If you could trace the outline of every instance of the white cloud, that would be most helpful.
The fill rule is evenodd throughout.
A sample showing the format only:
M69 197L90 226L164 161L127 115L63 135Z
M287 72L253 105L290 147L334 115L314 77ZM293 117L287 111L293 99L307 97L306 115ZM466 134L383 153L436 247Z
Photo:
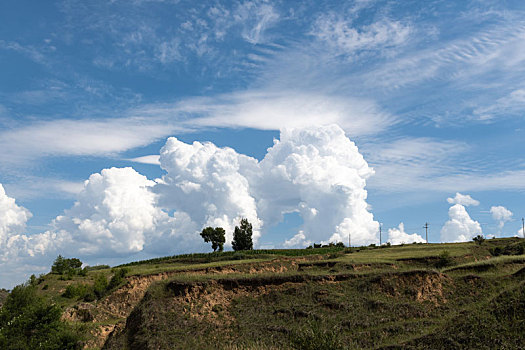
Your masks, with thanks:
M226 231L226 244L231 242L233 229L239 222L241 218L246 218L253 224L255 242L260 235L260 228L262 223L258 215L255 200L251 192L250 184L247 178L249 172L257 172L257 161L250 157L239 154L230 148L219 148L213 144L196 142L190 145L182 142L172 137L161 150L160 159L161 166L167 173L157 185L155 191L160 194L159 202L161 206L177 212L185 212L200 229L206 226L222 226Z
M525 32L525 26L522 18L518 15L514 18L507 18L505 23L499 23L490 29L485 29L466 38L462 37L443 44L439 47L432 46L423 50L406 52L403 57L393 60L366 74L364 78L370 86L382 86L389 89L404 87L408 85L414 85L430 79L438 78L444 80L453 80L457 82L470 83L468 79L473 76L479 77L488 72L498 70L511 74L517 70L525 59L525 52L521 46L522 37Z
M492 206L490 209L490 213L491 213L494 220L498 221L498 226L499 230L501 230L507 221L511 220L513 213L509 210L506 208L502 206Z
M275 142L261 162L240 154L229 148L219 148L210 143L194 142L191 146L171 137L161 151L161 167L168 172L154 189L160 196L160 205L169 210L187 213L198 226L218 225L224 227L229 235L241 217L246 217L254 224L255 238L269 226L281 221L285 213L298 211L303 220L302 232L307 240L348 241L348 234L352 231L352 241L356 244L375 242L378 227L367 207L365 185L368 178L373 172L361 155L354 143L350 141L339 127L333 126L282 129L280 140Z
M0 184L0 263L4 262L7 258L7 250L13 243L14 238L23 233L25 229L27 221L31 218L32 214L26 209L17 205L15 200L6 194L2 184Z
M405 232L403 223L400 223L398 228L392 228L388 229L388 236L389 236L388 240L392 245L407 244L416 242L417 243L426 243L425 239L419 235L415 233L413 234L409 234Z
M368 210L365 182L373 173L355 145L337 125L285 129L262 161L240 154L230 148L219 148L210 142L187 144L170 137L160 153L160 165L168 173L154 183L131 168L110 168L91 175L76 198L74 205L53 221L49 230L41 234L25 235L21 232L30 214L14 204L14 200L6 197L0 202L11 221L7 221L2 256L9 256L12 263L46 265L56 254L75 255L87 262L128 257L132 254L165 254L187 251L201 251L207 249L198 233L205 226L223 226L227 233L227 244L231 241L234 226L244 217L253 224L255 244L268 227L263 224L278 224L286 213L298 211L304 221L299 234L285 242L286 246L306 244L310 242L347 242L351 233L353 244L368 244L377 242L378 224Z
M129 113L134 116L150 116L168 120L174 116L192 116L177 125L188 128L209 127L253 128L267 130L279 130L285 128L298 128L318 125L337 124L354 136L375 134L387 128L395 123L395 119L387 113L382 111L373 101L363 98L357 99L346 97L345 98L317 93L299 93L295 91L251 91L243 93L237 93L209 98L199 98L187 99L175 104L160 104L146 105Z
M239 5L233 14L234 21L241 23L243 27L241 34L245 40L253 44L264 42L264 34L266 30L276 23L279 18L279 15L271 4L261 1L246 1Z
M404 192L408 190L417 191L437 188L435 181L443 176L450 176L463 169L455 161L460 159L469 148L465 143L461 142L424 137L412 138L407 137L387 142L376 142L364 143L361 148L367 159L376 171L376 175L371 179L369 187L386 192ZM450 185L455 184L452 179ZM439 187L440 191L445 190Z
M447 202L451 204L459 204L463 206L468 206L472 205L473 206L478 206L480 202L474 199L469 195L464 195L458 192L457 192L454 198L447 198Z
M130 161L138 163L156 165L160 165L160 155L145 155L147 156L135 157L137 158L127 159Z
M376 21L369 25L366 25L359 28L353 21L333 13L323 15L315 22L312 34L320 40L328 44L338 54L356 55L363 51L376 51L380 53L386 49L398 46L407 41L411 31L410 26L404 24L398 21L394 21L387 19Z
M3 151L0 155L0 162L15 163L23 162L46 156L67 156L90 155L105 156L148 144L180 129L172 123L167 123L154 118L147 119L136 117L132 118L93 120L57 120L35 123L28 126L7 130L0 132L0 147Z
M57 217L54 222L54 230L64 235L70 235L75 243L76 249L82 256L95 255L125 254L142 251L146 244L147 235L154 236L158 223L166 219L165 214L155 207L155 195L149 189L156 184L130 168L110 168L90 176L73 207L65 211L64 215Z
M511 116L522 115L525 107L525 89L521 88L512 91L507 95L496 100L493 104L476 108L473 113L483 120L487 120L499 115Z
M305 233L301 231L295 235L290 239L285 241L283 245L287 248L303 248L308 246L312 244L312 242L306 239Z
M296 129L286 129L281 132L281 136L261 162L263 178L256 182L256 193L258 193L258 206L264 222L274 223L282 220L282 214L298 210L304 222L302 230L308 239L314 241L328 240L334 242L348 242L348 235L352 234L352 244L360 244L373 243L377 240L378 224L367 209L367 193L365 189L366 181L373 173L354 143L347 138L343 130L334 124L326 127L311 127Z
M474 237L483 233L479 222L472 220L464 206L460 204L456 204L449 208L449 220L444 225L441 230L441 242L463 242L471 240Z

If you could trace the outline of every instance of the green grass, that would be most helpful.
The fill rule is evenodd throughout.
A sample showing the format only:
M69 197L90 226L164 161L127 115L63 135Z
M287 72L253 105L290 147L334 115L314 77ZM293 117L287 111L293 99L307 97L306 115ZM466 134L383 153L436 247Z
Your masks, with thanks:
M513 274L525 266L525 255L491 257L491 248L520 245L522 240L510 238L487 240L480 246L472 242L449 244L412 244L400 246L378 247L263 250L179 255L124 264L128 271L127 278L164 274L167 279L154 283L126 321L126 328L107 344L107 349L218 349L349 349L372 348L380 349L427 348L433 344L437 348L511 348L524 338L512 322L522 325L523 319L519 312L509 320L504 317L511 311L508 307L520 307L523 303L523 278ZM101 273L109 280L113 273L111 269L88 271L87 276L75 276L70 280L62 280L56 275L46 275L38 286L39 292L63 307L72 306L79 302L59 296L69 283L92 284L95 277ZM471 325L484 319L499 323L495 331L478 328L487 335L474 335L470 341L466 335L477 330ZM122 321L109 318L86 326L91 327ZM451 266L438 265L444 253L448 252Z

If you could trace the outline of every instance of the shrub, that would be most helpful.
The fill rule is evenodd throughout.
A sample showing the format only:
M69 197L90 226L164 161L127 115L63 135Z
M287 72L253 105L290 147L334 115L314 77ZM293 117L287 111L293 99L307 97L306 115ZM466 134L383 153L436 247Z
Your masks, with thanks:
M94 271L104 269L108 269L111 267L108 265L96 265L94 266L87 266L84 268L88 271Z
M93 286L93 292L95 296L99 299L103 297L106 293L107 288L108 286L108 282L106 276L103 274L98 274L95 278L95 280Z
M446 267L451 265L453 264L453 260L450 256L450 255L449 251L445 250L440 253L439 258L436 264L437 267L440 268Z
M129 272L127 268L121 268L116 270L115 270L114 274L109 283L106 289L109 291L115 289L121 285L124 280L125 275Z
M52 303L36 293L36 287L29 284L16 286L7 298L3 306L0 310L0 349L10 350L19 349L40 349L55 350L81 349L80 339L80 335L74 332L72 328L61 320L62 311L60 307Z
M82 284L71 284L67 286L65 291L62 295L63 297L70 298L77 298L81 297L84 298L86 294L90 291L90 287L88 285Z
M51 272L55 274L61 274L68 273L69 275L76 274L80 269L83 263L79 259L75 258L65 258L59 255L55 260L51 268Z
M481 245L485 240L485 238L481 235L477 235L477 236L472 238L474 242L478 244L479 245Z
M497 246L498 247L490 248L489 251L492 256L498 256L502 255L503 251L503 249L501 247Z
M521 255L525 253L525 242L515 242L502 246L504 247L499 246L489 249L490 254L494 256L505 255Z

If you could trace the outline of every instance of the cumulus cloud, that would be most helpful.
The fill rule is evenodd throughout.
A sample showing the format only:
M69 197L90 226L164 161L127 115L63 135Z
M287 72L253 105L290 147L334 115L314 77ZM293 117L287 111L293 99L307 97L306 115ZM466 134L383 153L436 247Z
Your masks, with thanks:
M154 190L160 195L160 205L168 209L186 213L193 222L197 223L200 229L205 226L222 226L226 231L226 243L231 242L233 229L241 218L247 218L253 225L253 237L255 242L259 238L262 222L258 216L255 199L252 194L248 177L251 173L257 172L258 165L256 159L239 154L231 148L220 148L209 142L205 143L195 142L190 145L172 137L168 139L165 145L161 150L160 159L161 166L167 173L158 184Z
M17 205L15 199L8 196L0 183L0 263L7 260L7 253L9 252L9 248L14 244L20 234L22 234L25 229L27 221L31 218L32 214L26 209Z
M70 235L81 255L127 254L142 251L146 243L146 237L154 235L159 224L166 219L166 215L155 206L155 195L150 189L155 183L131 168L112 168L103 170L90 176L72 208L65 211L64 215L57 217L53 223L55 231L65 235Z
M474 199L469 195L464 195L458 192L457 192L454 198L447 198L447 202L451 204L459 204L463 206L478 206L480 202Z
M501 230L507 221L511 220L513 213L509 210L506 208L502 206L492 206L490 210L490 214L491 213L494 220L498 221L498 226L499 230Z
M425 239L419 235L415 233L413 234L409 234L405 232L403 223L400 223L398 228L390 228L388 231L388 236L389 236L388 240L392 245L407 244L416 242L417 243L426 243Z
M281 221L284 213L298 211L304 222L302 230L308 239L316 241L325 240L336 242L348 242L348 237L351 233L352 244L376 243L379 225L367 208L367 193L365 189L366 181L373 173L354 143L347 138L343 130L335 125L329 126L286 129L281 131L280 140L276 141L260 164L263 176L255 182L259 210L264 221L272 223Z
M0 214L5 215L1 229L3 252L8 252L20 263L41 262L49 267L50 259L58 254L75 255L88 262L98 259L121 259L137 253L153 255L180 253L186 251L202 251L207 249L198 233L204 226L222 226L227 232L227 245L231 242L234 227L244 217L253 224L255 244L271 225L279 223L285 213L298 212L303 220L299 233L283 243L286 247L307 245L313 242L347 242L350 234L353 244L377 243L378 224L368 210L365 182L373 173L356 146L337 125L284 129L262 161L238 153L230 148L220 148L213 144L196 142L187 144L175 138L169 138L160 153L159 163L167 174L153 182L131 168L110 168L91 175L76 198L74 205L53 221L49 230L41 234L23 235L23 228L30 214L2 192L0 198Z
M366 179L373 173L353 142L348 139L340 127L333 125L324 127L291 128L282 130L279 140L270 148L262 161L240 154L230 148L219 148L213 144L196 142L190 145L173 138L169 139L161 151L160 164L167 173L155 187L155 192L159 194L159 205L169 211L186 213L198 227L211 226L223 226L227 233L227 244L231 239L231 231L243 216L253 224L255 241L272 225L281 221L285 213L298 212L303 220L301 231L305 241L348 241L348 235L352 233L352 242L359 244L375 242L378 224L367 209ZM287 244L297 243L297 239Z
M456 204L449 208L449 219L441 229L441 242L463 242L471 240L474 237L483 233L479 222L472 220L465 207L460 204Z
M305 233L301 231L295 235L290 239L285 241L283 245L287 248L303 248L308 246L312 244L312 242L306 239Z

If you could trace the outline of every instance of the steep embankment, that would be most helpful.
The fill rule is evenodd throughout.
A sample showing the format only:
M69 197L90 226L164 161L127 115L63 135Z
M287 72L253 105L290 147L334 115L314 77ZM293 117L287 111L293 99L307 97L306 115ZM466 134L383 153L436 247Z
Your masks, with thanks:
M513 347L524 341L523 314L512 310L523 310L525 258L522 254L523 242L515 239L486 241L482 246L472 243L433 245L418 244L392 247L366 247L355 249L297 250L215 254L165 258L129 264L125 281L98 300L88 302L60 297L67 286L93 283L102 274L108 279L118 270L93 271L84 277L76 276L71 281L48 275L39 286L41 292L66 306L63 318L82 327L86 335L85 348L97 349L283 349L429 348ZM497 326L482 325L484 318L497 322Z

